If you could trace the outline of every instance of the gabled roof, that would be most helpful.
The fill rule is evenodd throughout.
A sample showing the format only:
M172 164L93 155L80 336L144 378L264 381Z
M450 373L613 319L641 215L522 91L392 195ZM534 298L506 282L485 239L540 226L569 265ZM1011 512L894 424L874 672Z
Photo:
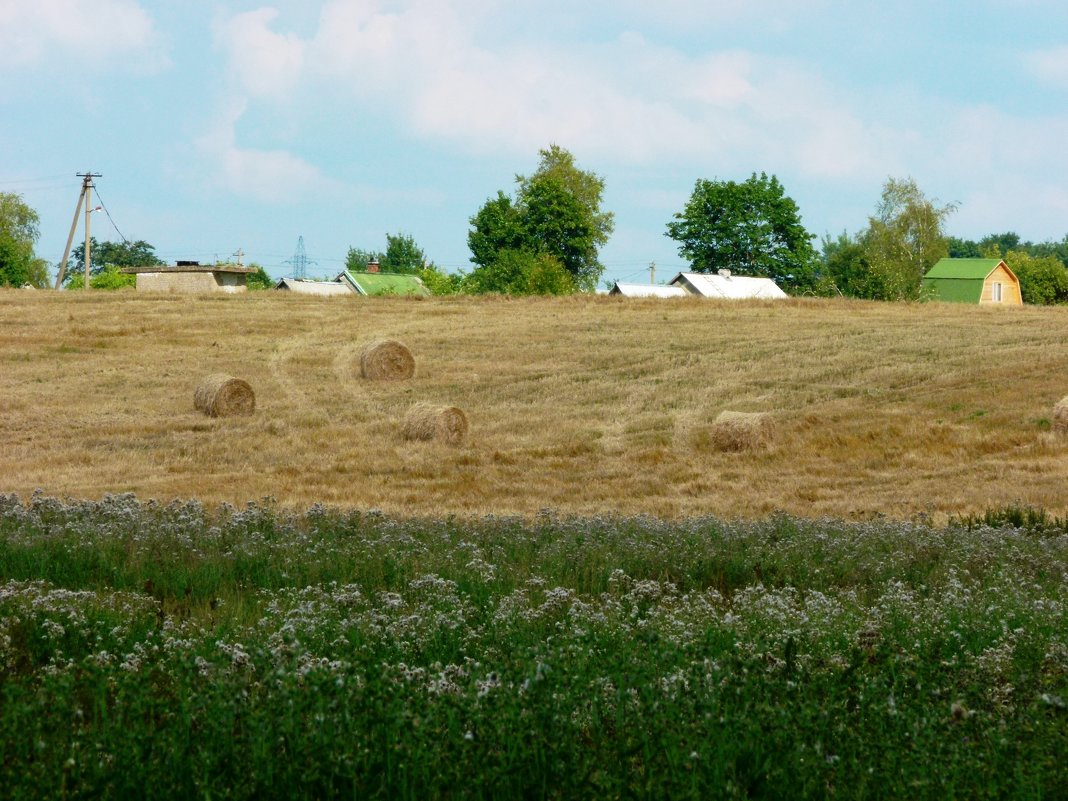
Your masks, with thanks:
M941 258L927 273L924 278L943 279L972 280L983 281L1004 262L1000 259L962 258Z
M658 285L626 283L616 282L608 294L615 295L622 295L626 297L661 297L659 298L684 296L688 294L682 287Z
M352 295L354 290L346 284L336 281L317 281L283 277L277 283L274 288L278 290L288 290L298 294L308 294L322 296Z
M355 272L346 270L339 274L337 280L345 282L360 295L369 296L395 295L400 296L431 296L430 292L418 276L409 274Z
M715 274L681 272L669 284L682 287L692 293L711 298L744 299L748 298L777 299L789 297L770 278Z
M922 287L939 300L949 302L979 303L982 297L986 279L1002 265L1015 280L1015 276L1002 259L982 259L942 258L927 272L922 281Z

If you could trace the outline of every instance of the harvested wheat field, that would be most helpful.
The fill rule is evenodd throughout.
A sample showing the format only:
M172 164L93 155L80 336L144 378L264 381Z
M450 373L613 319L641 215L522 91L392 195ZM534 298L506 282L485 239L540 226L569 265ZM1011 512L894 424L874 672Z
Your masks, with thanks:
M267 496L298 508L314 503L379 509L404 516L557 512L755 517L781 510L808 517L949 516L1017 502L1068 512L1068 436L1053 431L1053 407L1068 394L1068 308L1012 309L803 300L769 303L579 297L556 299L375 299L342 303L280 293L199 297L0 291L0 491L89 498L129 490L144 499L186 498L240 504ZM213 373L240 376L256 389L255 413L249 417L207 418L190 402L198 379ZM402 435L404 415L416 403L460 407L470 422L463 444L410 441ZM722 411L772 413L776 434L765 447L727 451L709 446L711 426ZM405 342L419 366L410 380L377 382L360 379L361 347L384 338Z

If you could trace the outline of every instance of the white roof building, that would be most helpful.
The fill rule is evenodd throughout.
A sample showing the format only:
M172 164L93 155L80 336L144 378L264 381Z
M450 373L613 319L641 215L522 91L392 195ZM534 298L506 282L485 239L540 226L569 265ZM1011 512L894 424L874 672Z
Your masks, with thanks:
M682 297L688 294L683 287L658 285L626 283L616 282L608 294L635 298L642 297Z
M761 277L733 276L729 270L720 270L718 274L693 273L681 272L670 282L671 286L683 289L688 293L710 298L741 299L755 298L760 299L780 299L789 297L771 279Z
M335 281L316 281L291 278L282 278L276 283L275 290L287 290L299 294L305 294L323 296L350 296L355 293L346 285Z

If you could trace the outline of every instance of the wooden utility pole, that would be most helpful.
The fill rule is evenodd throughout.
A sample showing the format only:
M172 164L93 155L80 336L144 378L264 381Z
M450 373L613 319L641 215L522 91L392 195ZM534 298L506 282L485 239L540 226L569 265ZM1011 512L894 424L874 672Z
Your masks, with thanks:
M88 289L89 285L90 245L89 219L92 208L90 201L90 192L93 177L101 177L101 174L89 172L76 175L83 178L83 182L63 256L57 271L56 290L60 289L64 279L76 228L83 201L86 208L85 255L85 288Z

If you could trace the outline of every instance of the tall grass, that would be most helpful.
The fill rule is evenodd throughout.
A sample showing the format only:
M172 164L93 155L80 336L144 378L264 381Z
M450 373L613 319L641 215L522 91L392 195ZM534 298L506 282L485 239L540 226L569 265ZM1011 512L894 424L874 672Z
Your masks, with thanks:
M399 520L380 514L313 507L297 514L266 502L210 511L194 502L159 505L124 495L93 502L61 502L38 494L26 502L0 495L0 783L7 797L704 798L1056 798L1068 787L1068 537L1058 528L807 520L781 515L756 522L563 517Z

